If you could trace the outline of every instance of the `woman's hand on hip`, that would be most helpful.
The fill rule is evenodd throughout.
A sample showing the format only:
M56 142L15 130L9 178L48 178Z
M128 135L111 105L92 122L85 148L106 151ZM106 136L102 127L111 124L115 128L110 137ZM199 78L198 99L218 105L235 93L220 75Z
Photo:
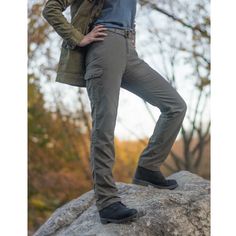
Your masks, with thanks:
M107 28L105 26L101 25L96 25L88 34L84 36L84 37L81 41L79 45L81 47L83 47L95 41L103 41L105 37L106 35L107 37L107 33L101 32L107 30Z

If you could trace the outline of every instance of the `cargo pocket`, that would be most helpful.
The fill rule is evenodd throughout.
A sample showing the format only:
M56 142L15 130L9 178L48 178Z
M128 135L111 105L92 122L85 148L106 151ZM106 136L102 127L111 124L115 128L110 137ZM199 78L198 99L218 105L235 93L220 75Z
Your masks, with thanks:
M102 80L103 68L99 67L94 67L92 68L90 70L90 68L86 70L84 77L85 81L86 81L86 85L89 95L89 96L95 94L96 90L98 93L99 88L103 87L102 86Z
M103 92L103 84L102 82L103 68L99 67L94 67L92 68L87 68L86 72L85 73L84 78L86 82L86 87L89 99L91 104L93 120L95 118L97 111L97 107L101 101Z
M87 80L97 78L101 78L101 77L103 73L103 68L93 68L91 69L87 69L86 73L85 74L84 79Z

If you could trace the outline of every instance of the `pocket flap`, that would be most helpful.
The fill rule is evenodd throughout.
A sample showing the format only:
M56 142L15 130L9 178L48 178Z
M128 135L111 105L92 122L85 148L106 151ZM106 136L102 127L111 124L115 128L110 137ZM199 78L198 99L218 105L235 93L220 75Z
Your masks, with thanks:
M87 80L93 78L100 77L103 73L103 68L93 68L88 70L87 70L85 74L84 79Z

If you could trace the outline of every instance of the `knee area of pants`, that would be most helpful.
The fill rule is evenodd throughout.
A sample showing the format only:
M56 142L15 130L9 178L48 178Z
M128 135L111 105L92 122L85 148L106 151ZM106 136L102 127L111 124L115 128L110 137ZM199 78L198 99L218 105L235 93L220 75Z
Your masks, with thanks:
M181 102L180 100L172 110L172 113L176 113L185 115L185 114L187 110L187 105L185 101L183 100L181 100Z
M185 101L183 99L180 106L180 110L182 114L183 112L185 114L187 110L187 105Z

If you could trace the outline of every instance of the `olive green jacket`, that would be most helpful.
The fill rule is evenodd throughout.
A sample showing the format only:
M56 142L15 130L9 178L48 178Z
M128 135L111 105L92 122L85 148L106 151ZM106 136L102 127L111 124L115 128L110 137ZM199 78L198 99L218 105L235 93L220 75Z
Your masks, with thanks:
M63 40L61 47L60 57L58 65L57 70L56 82L58 82L80 87L87 87L84 79L85 69L84 61L85 57L86 47L80 47L79 44L85 35L91 30L90 27L95 19L100 15L102 9L104 4L104 0L48 0L44 6L42 13L43 16L47 21L62 38ZM71 9L71 22L68 22L63 13L69 5Z

